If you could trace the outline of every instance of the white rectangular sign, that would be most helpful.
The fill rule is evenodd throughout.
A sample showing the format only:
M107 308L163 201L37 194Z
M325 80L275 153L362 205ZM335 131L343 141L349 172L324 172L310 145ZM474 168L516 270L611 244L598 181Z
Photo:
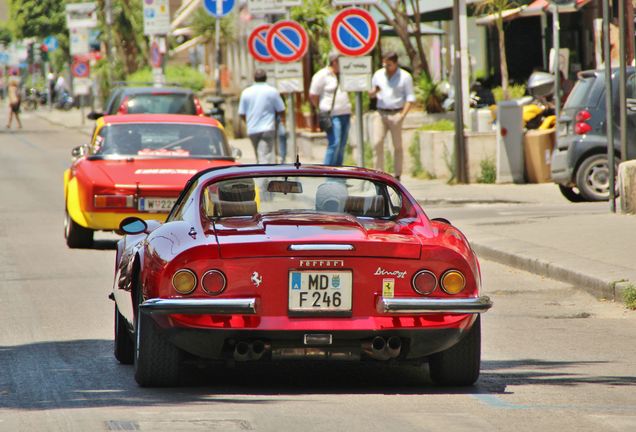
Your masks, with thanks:
M279 7L290 7L301 6L302 4L302 0L273 0L274 5L278 6Z
M253 15L266 14L284 14L286 11L285 7L280 6L276 4L271 0L248 0L247 4L249 12Z
M89 95L92 84L91 78L73 78L73 89L75 95Z
M69 29L81 27L97 27L97 5L94 1L90 3L75 3L67 4L65 8L66 14L66 22Z
M70 34L69 43L70 55L82 55L90 53L89 36L89 27L74 27L69 30Z
M169 3L168 0L145 0L143 4L144 30L144 35L166 35L170 33L171 27L169 7Z
M301 62L296 62L292 63L276 63L276 83L278 90L282 93L301 92L304 90L303 79L303 66Z
M339 57L340 78L340 82L343 90L353 92L360 92L369 91L371 88L371 65L372 61L371 56L364 56L360 57Z

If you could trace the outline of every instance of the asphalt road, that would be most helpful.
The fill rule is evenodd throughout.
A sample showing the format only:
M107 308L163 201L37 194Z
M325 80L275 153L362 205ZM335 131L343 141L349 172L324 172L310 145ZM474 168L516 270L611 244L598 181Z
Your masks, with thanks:
M103 431L107 430L200 431L438 431L512 430L519 431L636 431L636 315L613 303L601 302L569 286L483 260L484 291L494 299L495 307L483 317L483 357L481 378L475 387L462 389L437 388L430 383L426 368L377 367L334 363L326 365L286 364L281 366L191 370L180 388L169 389L141 389L134 383L132 367L119 365L112 355L113 303L107 299L113 278L114 235L99 235L96 250L68 250L62 236L63 209L62 172L69 162L71 148L86 141L85 136L24 115L25 131L0 133L0 431ZM472 208L457 206L451 211L461 220L470 220Z

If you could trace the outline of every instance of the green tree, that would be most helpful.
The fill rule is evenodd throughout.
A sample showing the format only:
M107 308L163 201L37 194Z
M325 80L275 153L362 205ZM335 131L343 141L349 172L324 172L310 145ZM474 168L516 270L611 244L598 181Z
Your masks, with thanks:
M214 41L215 35L216 18L215 18L209 14L201 7L194 12L191 26L194 36L203 36L206 40L208 42ZM233 12L222 18L220 24L221 32L220 39L221 43L232 43L236 38L236 31L235 27L236 17L236 12Z
M383 16L386 22L391 25L402 43L409 58L411 66L413 70L413 75L417 76L423 73L430 78L430 71L426 53L422 41L420 13L420 0L382 0L375 7Z
M32 37L41 38L51 35L57 35L67 31L65 21L65 0L10 0L9 5L10 27L14 35L17 39Z
M0 23L0 44L8 45L12 40L13 39L13 35L9 26L3 23Z
M305 0L301 6L291 8L291 15L292 19L302 23L308 33L312 49L311 55L312 55L314 70L321 68L326 64L329 52L333 49L330 38L328 20L335 12L330 0Z
M477 5L476 12L491 15L495 15L495 25L497 29L499 46L501 82L503 97L504 101L509 99L508 84L509 76L508 71L507 58L505 46L505 35L503 23L503 12L508 9L512 9L518 5L515 1L507 0L483 0Z

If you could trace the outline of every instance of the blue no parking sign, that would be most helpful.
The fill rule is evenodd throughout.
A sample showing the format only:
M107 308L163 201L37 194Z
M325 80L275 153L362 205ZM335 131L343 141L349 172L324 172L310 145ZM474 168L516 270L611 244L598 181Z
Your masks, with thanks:
M342 11L335 18L331 27L330 35L332 43L338 51L347 56L363 56L373 49L377 42L379 34L377 25L371 14L365 10L357 8L350 8Z
M85 78L89 76L90 69L89 68L88 62L84 61L76 60L72 65L71 69L73 77L78 78Z
M203 3L204 9L211 15L218 18L223 17L230 13L233 8L235 4L235 0L204 0Z

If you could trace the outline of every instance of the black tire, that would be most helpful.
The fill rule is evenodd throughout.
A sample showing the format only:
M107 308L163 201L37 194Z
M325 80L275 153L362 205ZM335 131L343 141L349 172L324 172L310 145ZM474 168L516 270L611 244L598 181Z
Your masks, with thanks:
M84 227L74 222L66 210L65 214L64 227L64 234L68 248L90 248L93 244L93 237L94 231Z
M607 201L609 198L609 166L607 156L603 154L595 154L586 158L579 166L576 173L576 183L581 195L585 201Z
M135 352L134 343L123 317L119 311L117 306L115 304L114 339L114 356L121 364L133 364Z
M169 387L178 385L181 353L179 349L164 338L157 330L156 323L148 316L142 313L137 305L135 336L135 352L134 365L136 382L142 387ZM141 304L142 300L137 303Z
M574 188L569 187L561 185L558 185L561 193L566 199L573 203L584 202L585 200L580 194L580 193L574 190Z
M441 386L469 386L474 384L479 377L480 372L481 344L481 340L480 317L478 316L471 329L460 342L448 349L442 352L434 354L429 360L430 376L434 383Z

